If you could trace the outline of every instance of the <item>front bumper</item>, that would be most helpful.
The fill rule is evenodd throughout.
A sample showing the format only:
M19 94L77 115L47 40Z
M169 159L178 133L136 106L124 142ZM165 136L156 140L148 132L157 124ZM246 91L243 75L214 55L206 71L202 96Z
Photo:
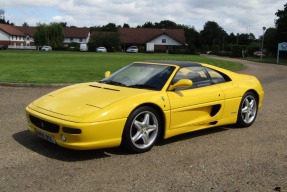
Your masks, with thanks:
M55 141L57 145L67 148L81 150L96 149L103 148L116 147L121 144L122 133L126 122L126 118L100 122L83 123L66 121L59 118L46 115L38 112L28 107L26 109L26 113L28 125L28 130L35 134L37 129L39 134L39 132L52 137ZM37 119L38 123L35 123L35 119ZM52 129L46 125L51 125ZM34 120L30 118L34 118Z

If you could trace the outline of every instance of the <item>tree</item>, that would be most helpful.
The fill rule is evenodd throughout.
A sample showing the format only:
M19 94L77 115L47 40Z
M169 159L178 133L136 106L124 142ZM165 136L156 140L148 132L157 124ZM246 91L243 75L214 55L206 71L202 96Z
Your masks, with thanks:
M239 34L238 39L238 44L241 45L248 45L255 40L255 38L254 34L250 33L251 34L245 33L241 33L243 34Z
M200 37L202 46L203 45L207 45L210 47L212 47L214 45L219 45L223 47L225 45L223 45L225 40L228 36L228 34L224 31L222 27L219 26L216 22L212 21L207 21L209 22L206 22L202 31L200 31Z
M63 47L64 35L63 29L63 25L60 23L51 23L48 27L48 33L49 37L50 45L55 48L59 48Z
M61 27L67 27L67 22L61 22L59 24L63 26Z
M21 25L24 27L28 27L29 26L27 22L25 22Z
M275 21L275 25L277 30L277 39L278 41L276 42L283 42L287 41L287 2L284 6L284 10L279 10L274 14L278 17Z
M103 46L107 48L108 51L113 51L120 50L120 41L119 36L117 32L103 32L100 31L92 33L91 37L89 42L90 42L89 46L91 50L95 50L97 46L98 47Z
M0 19L0 23L4 24L13 25L14 27L14 23L10 23L10 21L8 19L7 21L4 19Z
M161 29L174 29L178 28L178 26L175 22L168 20L164 20L159 23L155 23L155 27Z
M118 28L115 23L109 23L106 25L101 27L101 31L116 32L118 31Z
M154 24L151 22L149 21L147 22L141 26L139 27L144 28L155 28Z
M274 55L277 51L277 47L278 45L277 41L274 41L274 39L276 39L277 34L277 30L274 28L268 28L265 33L264 36L264 48L267 48L269 52L273 53Z
M47 25L45 24L38 23L37 25L36 32L34 37L34 41L35 45L42 46L47 44L48 46L49 44L47 30Z
M61 23L51 23L48 25L39 23L38 25L37 23L37 30L35 34L34 40L36 45L41 46L45 45L49 45L53 47L54 48L59 48L63 47L64 36L63 27Z
M234 35L234 33L230 33L230 34L227 38L226 40L227 44L234 45L232 44L237 44L237 36Z
M194 26L190 27L191 26L182 25L177 27L179 28L183 28L184 30L185 37L185 41L187 45L188 49L192 49L193 47L198 48L200 47L200 35L198 31L196 30Z
M124 22L123 28L130 28L129 24L125 23Z

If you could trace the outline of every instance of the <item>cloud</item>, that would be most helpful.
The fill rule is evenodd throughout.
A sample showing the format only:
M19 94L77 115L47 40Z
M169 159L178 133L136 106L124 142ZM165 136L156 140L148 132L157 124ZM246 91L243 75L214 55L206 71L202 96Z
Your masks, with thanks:
M237 1L223 0L219 1L211 0L144 0L139 1L131 0L47 0L36 1L34 0L16 0L10 1L4 0L0 0L1 7L6 10L7 19L19 25L26 21L31 26L38 22L44 23L53 21L66 22L70 25L73 25L81 27L85 26L87 27L99 25L104 25L111 22L120 25L127 23L133 27L143 24L148 21L153 22L159 22L163 20L170 20L176 23L195 27L198 31L202 30L204 24L208 21L215 21L228 33L246 33L250 32L258 36L262 33L262 26L274 27L275 12L279 9L283 9L285 4L284 0L261 0Z
M0 0L0 5L1 5L3 9L3 7L13 7L17 8L22 7L28 7L26 6L33 7L38 7L49 6L53 6L58 5L56 4L63 2L59 0L37 0L39 1L31 0L9 0L11 1L4 0Z

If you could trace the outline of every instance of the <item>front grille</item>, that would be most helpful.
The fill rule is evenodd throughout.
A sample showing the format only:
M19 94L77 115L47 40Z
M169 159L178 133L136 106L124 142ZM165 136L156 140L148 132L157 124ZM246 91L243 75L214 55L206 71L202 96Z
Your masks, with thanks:
M38 118L31 115L29 115L30 120L32 124L33 124L37 127L52 133L58 133L60 128L60 126L56 124L51 123Z

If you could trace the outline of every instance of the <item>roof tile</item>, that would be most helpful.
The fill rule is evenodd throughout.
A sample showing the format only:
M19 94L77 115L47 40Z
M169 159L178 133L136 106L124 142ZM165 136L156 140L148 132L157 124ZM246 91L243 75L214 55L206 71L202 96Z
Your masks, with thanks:
M129 43L133 43L144 44L162 35L167 35L177 41L182 44L185 44L185 40L184 31L183 29L164 29L146 28L120 28L119 31L120 37L122 41L123 42L128 44Z
M25 36L23 32L21 31L16 27L12 25L2 24L0 24L0 29L6 33L12 36Z

